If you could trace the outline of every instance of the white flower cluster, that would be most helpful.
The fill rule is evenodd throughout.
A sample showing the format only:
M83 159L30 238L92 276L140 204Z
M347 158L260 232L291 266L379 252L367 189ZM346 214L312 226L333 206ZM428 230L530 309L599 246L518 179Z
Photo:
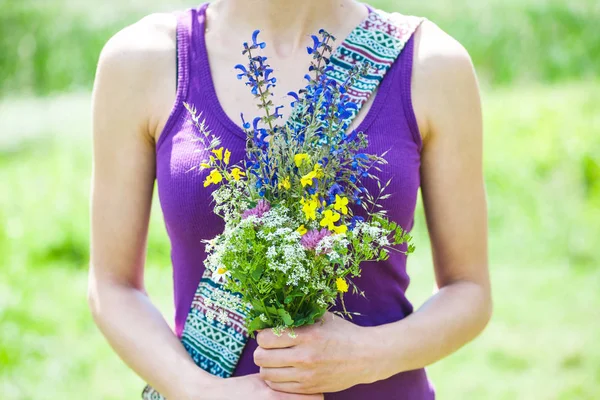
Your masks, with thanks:
M265 228L271 228L278 229L276 228L286 227L290 226L291 218L291 212L286 207L280 206L271 209L261 217L261 222Z
M240 210L244 210L249 208L248 196L246 194L245 187L241 181L232 181L227 185L222 185L211 194L215 202L214 212L223 217L226 223L230 222L239 217Z
M337 248L345 248L349 246L349 242L345 235L332 235L324 238L320 241L316 248L316 254L328 254L331 261L335 263L340 263L344 261L342 255L333 250Z
M390 246L390 244L388 236L390 232L378 225L372 223L362 222L358 222L353 230L353 234L357 237L364 238L367 243L372 243L377 245L372 248L379 247L385 247Z

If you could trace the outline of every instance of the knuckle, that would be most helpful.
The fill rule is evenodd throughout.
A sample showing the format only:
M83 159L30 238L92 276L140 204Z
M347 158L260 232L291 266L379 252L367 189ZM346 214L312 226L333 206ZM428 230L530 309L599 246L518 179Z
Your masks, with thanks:
M318 364L320 362L321 358L321 354L315 351L312 351L307 354L307 361L309 365L314 366Z
M314 370L311 370L307 371L305 380L307 384L312 385L314 385L318 377L318 375L316 371Z
M270 376L268 370L263 367L260 367L259 372L259 376L264 380L268 380Z
M321 334L320 330L313 327L310 327L313 329L307 329L304 333L304 341L307 342L318 342L321 338Z
M262 333L264 332L259 332L257 335L256 339L257 343L260 347L264 347L267 343L266 334Z
M298 364L302 366L307 367L313 364L315 360L315 356L313 352L304 352L306 353L302 353L298 354L297 360Z
M262 366L260 365L264 364L265 357L266 355L264 350L260 348L258 348L254 351L253 356L253 357L255 364L258 366Z

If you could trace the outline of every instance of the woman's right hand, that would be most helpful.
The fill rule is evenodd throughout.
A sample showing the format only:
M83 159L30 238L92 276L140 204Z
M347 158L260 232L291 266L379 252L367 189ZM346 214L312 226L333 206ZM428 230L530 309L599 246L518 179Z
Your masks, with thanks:
M225 379L221 379L215 382L211 387L206 394L198 395L197 400L230 400L234 399L255 400L323 400L323 394L307 395L293 394L274 391L260 378L259 374L253 374L240 377Z

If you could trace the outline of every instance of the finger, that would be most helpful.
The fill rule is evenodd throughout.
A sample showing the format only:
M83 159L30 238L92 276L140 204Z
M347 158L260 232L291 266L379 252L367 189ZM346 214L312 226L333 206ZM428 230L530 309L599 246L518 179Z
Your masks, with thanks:
M321 394L313 394L309 395L299 394L293 394L281 392L276 392L279 393L281 397L278 397L278 399L283 400L323 400L325 395Z
M298 394L307 395L318 394L318 391L308 387L300 383L296 382L276 382L266 381L266 384L273 390L280 392Z
M281 383L282 382L301 382L300 375L300 371L293 367L276 368L272 368L260 367L260 376L263 380L268 381Z
M279 394L277 397L278 400L323 400L325 395L321 394L314 394L310 395L298 394L293 394L281 392L275 392Z
M271 349L269 350L258 347L254 352L254 362L257 366L261 367L272 368L279 368L290 367L294 366L295 362L294 353L289 349Z
M271 329L266 329L257 333L257 342L260 347L267 349L276 349L292 347L298 343L296 339L289 336L288 332L284 332L282 335L278 336L273 333Z

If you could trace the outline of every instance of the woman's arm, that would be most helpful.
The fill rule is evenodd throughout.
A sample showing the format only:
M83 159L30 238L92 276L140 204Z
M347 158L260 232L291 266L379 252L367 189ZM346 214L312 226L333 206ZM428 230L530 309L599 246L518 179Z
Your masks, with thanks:
M225 380L213 376L197 367L180 342L146 294L143 281L147 232L155 175L155 146L157 135L162 129L175 99L175 21L171 15L153 15L121 31L107 43L101 54L93 94L93 138L94 154L91 199L91 257L89 279L89 303L96 323L115 351L136 373L168 399L185 400L222 400L243 398L249 400L311 400L322 399L322 395L307 396L275 392L266 385L257 374Z
M360 383L369 383L384 379L400 372L421 368L445 357L471 340L483 330L491 316L491 301L487 254L487 211L482 170L482 121L478 86L470 58L462 46L431 23L425 23L418 32L413 79L413 102L424 139L421 174L422 190L428 228L431 240L436 277L439 289L419 310L401 321L376 327L361 328L329 314L323 324L299 329L297 340L292 340L284 335L278 339L268 329L258 335L259 348L255 351L255 360L261 367L261 374L273 389L298 393L329 392L342 390Z
M156 100L158 93L165 84L165 76L156 76L161 72L174 71L174 46L165 32L174 28L152 16L121 31L106 44L100 57L93 93L93 170L91 196L91 257L89 279L89 302L96 323L119 356L137 373L159 391L171 398L181 399L190 398L184 389L200 392L199 385L209 385L211 376L198 369L164 319L145 293L143 279L148 223L155 176L154 130L156 117L165 114ZM173 101L175 90L166 93L167 102Z
M379 344L374 354L388 354L375 377L381 379L403 370L416 369L430 364L450 354L478 335L490 320L492 306L488 267L487 242L487 209L482 167L482 118L478 85L469 55L460 44L431 23L426 23L423 27L415 56L414 103L416 114L426 117L419 122L425 131L422 155L421 184L425 212L432 250L436 279L439 289L418 311L399 323L379 327L371 331Z

